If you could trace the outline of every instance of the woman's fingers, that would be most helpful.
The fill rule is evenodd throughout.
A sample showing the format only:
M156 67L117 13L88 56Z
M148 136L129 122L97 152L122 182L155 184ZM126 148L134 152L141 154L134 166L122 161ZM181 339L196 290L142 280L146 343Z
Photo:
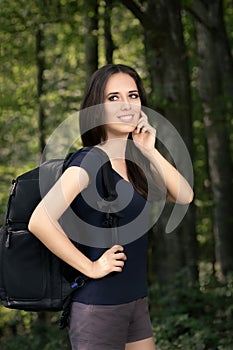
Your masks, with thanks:
M113 251L115 253L118 251L122 251L125 249L120 245L115 245L109 249L109 251Z
M125 254L123 253L115 253L115 256L116 260L124 260L125 261L127 259Z
M107 251L108 252L112 254L111 257L112 258L116 265L121 261L123 262L124 261L127 259L125 253L123 252L124 248L121 246L116 245L114 246ZM122 266L122 264L119 265Z
M138 123L136 129L135 128L136 133L140 133L144 127L148 124L148 120L147 116L141 116L143 117L139 118Z
M147 115L142 111L141 112L141 116L138 121L137 127L135 128L135 132L136 134L149 132L150 133L155 135L156 133L156 129L155 129L149 124Z
M93 262L94 269L94 273L95 277L93 278L100 278L112 272L121 272L124 266L126 259L127 259L125 253L123 252L124 248L120 245L116 245L106 251L105 252L97 261Z

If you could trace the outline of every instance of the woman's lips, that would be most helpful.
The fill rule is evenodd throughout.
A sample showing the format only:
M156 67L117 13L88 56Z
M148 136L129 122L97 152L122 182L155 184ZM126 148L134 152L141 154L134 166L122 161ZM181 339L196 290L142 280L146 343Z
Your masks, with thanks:
M122 115L118 116L118 120L119 119L123 122L131 122L133 119L134 115L132 114L128 114L126 115Z

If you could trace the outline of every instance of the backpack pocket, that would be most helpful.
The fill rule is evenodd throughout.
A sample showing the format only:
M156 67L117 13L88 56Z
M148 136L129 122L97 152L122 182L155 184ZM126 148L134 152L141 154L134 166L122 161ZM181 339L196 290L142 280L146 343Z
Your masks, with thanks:
M46 290L46 262L47 248L42 245L42 244L33 234L26 230L16 231L6 232L5 246L2 251L3 257L2 262L4 265L2 269L3 273L2 280L6 290L7 290L7 298L10 302L11 299L16 301L19 300L39 300L43 298Z

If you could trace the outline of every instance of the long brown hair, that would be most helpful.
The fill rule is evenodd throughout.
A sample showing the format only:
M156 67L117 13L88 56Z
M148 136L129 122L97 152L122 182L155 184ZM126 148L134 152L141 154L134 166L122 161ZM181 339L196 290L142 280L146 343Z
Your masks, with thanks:
M87 85L83 100L81 104L81 109L79 121L80 126L80 130L83 146L94 146L99 144L107 139L106 131L102 117L103 116L102 107L105 98L104 93L108 79L114 74L119 73L124 73L130 75L135 81L141 101L141 105L146 107L147 103L145 90L140 77L134 69L128 66L120 64L109 64L102 67L93 73ZM147 179L142 169L149 170L149 162L142 154L133 142L128 142L126 149L126 160L127 172L129 179L136 189L145 197L147 197L148 189ZM129 134L128 140L132 139L132 134ZM88 107L97 106L93 109Z

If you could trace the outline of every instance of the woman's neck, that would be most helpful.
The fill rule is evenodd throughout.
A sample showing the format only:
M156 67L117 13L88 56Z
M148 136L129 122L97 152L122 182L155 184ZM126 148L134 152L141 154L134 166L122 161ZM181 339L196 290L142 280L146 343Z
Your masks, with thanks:
M126 161L125 160L125 154L127 143L127 139L113 138L115 139L109 139L97 146L107 153L108 156L110 160L119 159Z

